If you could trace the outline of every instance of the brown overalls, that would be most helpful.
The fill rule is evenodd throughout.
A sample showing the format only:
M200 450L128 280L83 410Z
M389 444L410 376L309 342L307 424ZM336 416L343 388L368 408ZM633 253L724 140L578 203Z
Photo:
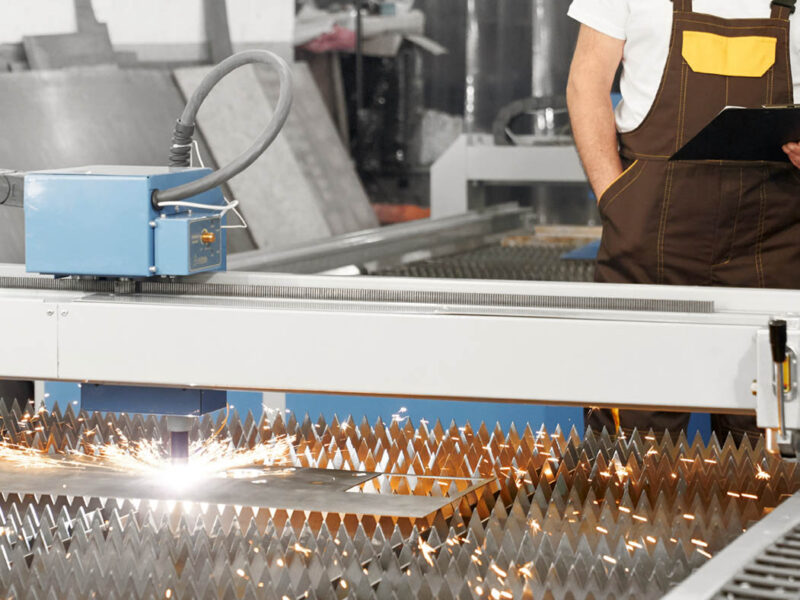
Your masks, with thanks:
M636 130L620 135L620 151L626 171L600 196L599 207L603 222L603 236L598 258L596 277L597 282L784 288L800 289L800 172L789 163L682 162L668 162L669 158L727 106L751 107L794 104L790 58L789 17L795 0L776 0L770 18L730 20L693 12L691 0L673 0L674 18L669 56L657 97L648 116ZM680 429L688 424L688 414L621 411L618 423L624 428ZM756 429L754 418L719 415L713 419L717 435ZM610 411L590 411L587 421L594 427L616 427Z

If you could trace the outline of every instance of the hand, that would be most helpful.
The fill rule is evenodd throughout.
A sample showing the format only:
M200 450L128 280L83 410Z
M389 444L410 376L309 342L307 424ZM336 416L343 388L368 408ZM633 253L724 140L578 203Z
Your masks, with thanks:
M782 147L783 151L787 154L790 159L792 163L796 168L800 168L800 143L788 143Z

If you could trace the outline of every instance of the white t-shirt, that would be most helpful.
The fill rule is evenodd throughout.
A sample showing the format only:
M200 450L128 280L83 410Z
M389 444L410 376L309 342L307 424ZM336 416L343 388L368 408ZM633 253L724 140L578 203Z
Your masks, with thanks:
M622 101L616 109L617 126L620 132L631 131L641 124L652 106L658 91L668 57L673 13L673 4L671 0L573 0L568 13L572 18L602 33L625 41L621 85ZM771 13L771 0L693 0L693 11L730 19L745 18L768 18ZM800 1L797 11L791 18L791 58L795 95L795 99L800 98L800 28L796 19L800 13Z

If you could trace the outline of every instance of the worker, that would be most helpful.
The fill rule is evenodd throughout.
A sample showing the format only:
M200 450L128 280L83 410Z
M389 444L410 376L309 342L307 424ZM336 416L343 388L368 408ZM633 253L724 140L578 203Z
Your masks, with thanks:
M667 160L727 106L750 107L793 104L800 79L800 30L794 18L795 0L573 0L568 14L582 24L568 83L568 104L577 148L598 203L604 229L595 272L598 282L800 289L800 145L791 143L783 147L791 163L674 162ZM614 412L587 409L587 421L593 428L677 430L688 427L689 414L626 411ZM730 431L738 440L745 434L757 434L754 417L719 415L712 417L712 427L722 443ZM621 63L621 102L612 109L611 90Z

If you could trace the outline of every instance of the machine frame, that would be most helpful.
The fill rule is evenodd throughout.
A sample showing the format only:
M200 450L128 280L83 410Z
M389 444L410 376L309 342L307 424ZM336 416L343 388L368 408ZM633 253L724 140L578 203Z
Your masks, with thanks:
M158 281L133 293L118 294L61 290L57 279L24 274L19 267L0 266L0 281L26 282L0 288L0 321L7 342L0 347L0 377L163 387L168 386L451 399L749 413L757 412L761 428L779 427L768 333L769 319L778 316L788 320L790 350L800 350L800 291L583 284L400 279L224 273ZM800 430L800 405L790 393L786 405L787 428Z

